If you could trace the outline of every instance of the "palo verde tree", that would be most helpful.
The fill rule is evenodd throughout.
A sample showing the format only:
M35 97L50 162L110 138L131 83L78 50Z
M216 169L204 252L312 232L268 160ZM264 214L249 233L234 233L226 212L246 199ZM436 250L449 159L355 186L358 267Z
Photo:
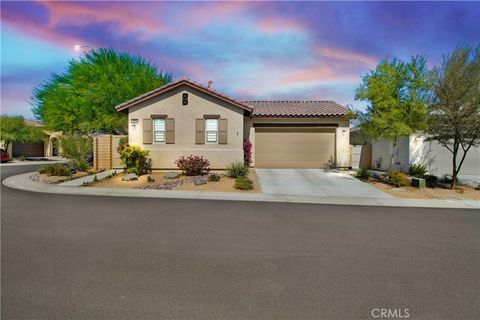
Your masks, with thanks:
M458 174L470 148L480 143L480 44L475 48L465 45L456 48L454 52L444 57L441 66L434 68L432 74L432 102L428 111L429 132L432 140L437 141L452 153L452 174L451 189L455 186Z
M172 80L171 74L158 71L157 67L139 56L134 56L127 53L120 53L112 49L101 48L88 51L79 58L71 60L63 73L59 74L53 73L49 79L34 89L32 103L35 116L47 124L47 128L58 131L63 131L70 134L75 133L85 134L94 133L126 133L127 124L126 115L116 112L114 107L121 103L167 83Z
M20 116L9 117L7 116L0 116L0 140L3 141L3 147L7 150L11 142L17 142L26 143L33 142L38 142L43 140L45 136L41 127L28 126L25 122L24 118Z
M397 59L381 61L376 68L364 76L360 85L356 90L355 99L369 102L365 113L357 113L363 137L376 140L382 138L390 141L394 144L395 150L398 150L397 145L398 139L403 136L407 136L417 131L426 129L426 120L429 97L429 71L426 65L426 59L422 56L413 57L409 63Z

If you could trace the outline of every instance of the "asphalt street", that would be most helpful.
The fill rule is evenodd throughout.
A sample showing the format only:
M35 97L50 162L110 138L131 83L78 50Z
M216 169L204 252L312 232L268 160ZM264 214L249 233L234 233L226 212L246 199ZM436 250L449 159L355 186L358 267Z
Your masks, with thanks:
M165 199L92 197L33 193L10 189L1 185L1 319L379 319L371 310L382 308L408 310L409 319L480 319L480 214L478 210L374 207ZM0 167L2 177L34 170L31 166Z

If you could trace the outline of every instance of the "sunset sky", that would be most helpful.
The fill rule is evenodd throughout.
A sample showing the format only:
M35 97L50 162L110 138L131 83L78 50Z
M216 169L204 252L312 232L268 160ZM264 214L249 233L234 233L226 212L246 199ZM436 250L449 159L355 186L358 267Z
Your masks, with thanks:
M77 44L99 47L106 47L141 55L177 78L184 76L205 84L211 79L215 89L239 99L328 99L362 108L364 103L354 101L354 91L360 81L361 76L382 59L395 57L407 59L416 54L426 55L430 65L440 63L443 54L451 52L458 43L480 44L480 2L447 3L443 2L396 2L193 2L9 2L1 1L1 113L33 118L28 101L34 87L46 79L51 72L61 72L69 60L77 58L80 53L73 48Z

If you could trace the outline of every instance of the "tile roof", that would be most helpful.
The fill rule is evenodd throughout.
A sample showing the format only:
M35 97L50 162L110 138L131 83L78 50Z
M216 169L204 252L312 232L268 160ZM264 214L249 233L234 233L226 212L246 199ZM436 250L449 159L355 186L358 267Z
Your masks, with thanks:
M244 101L245 104L253 108L252 117L275 117L282 118L286 117L301 118L326 117L341 117L346 116L348 109L333 101L328 101L322 100L320 101Z
M297 118L334 117L345 117L349 110L333 101L322 100L316 101L263 101L259 100L251 101L240 101L219 92L213 89L196 82L190 80L185 77L177 81L172 82L120 104L115 107L117 111L123 111L144 101L180 86L185 85L192 87L230 103L251 113L251 117L257 117Z
M213 89L196 82L189 80L191 79L183 78L179 80L172 82L141 95L120 104L115 107L116 111L121 111L129 108L139 103L173 89L182 85L187 85L201 91L225 101L249 112L252 111L251 107L231 97L221 93Z

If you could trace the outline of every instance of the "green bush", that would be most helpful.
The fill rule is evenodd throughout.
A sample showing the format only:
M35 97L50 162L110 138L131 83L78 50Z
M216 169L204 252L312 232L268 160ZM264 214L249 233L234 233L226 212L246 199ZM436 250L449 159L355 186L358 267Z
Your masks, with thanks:
M427 169L426 165L420 164L414 164L410 166L409 170L409 174L414 176L418 178L422 178L426 175L427 171Z
M365 169L360 168L356 173L356 177L360 178L361 179L369 180L371 177L371 172Z
M391 171L389 172L388 173L388 183L393 185L397 187L406 186L410 185L410 181L406 174L402 172L398 171Z
M237 189L242 190L252 190L253 188L253 181L248 178L244 176L239 176L241 177L236 178L234 187Z
M70 165L75 168L79 171L86 171L89 166L88 159L92 156L93 152L93 143L91 137L73 136L62 136L60 140L61 155L66 158L70 159Z
M246 177L248 174L248 167L241 161L237 161L227 166L227 172L228 176L233 178Z
M120 154L128 145L128 136L123 136L125 137L121 137L119 140L117 148L117 152Z
M452 182L452 176L451 176L447 174L446 174L442 176L441 181L443 183L448 183L448 184ZM458 183L458 178L457 181Z
M54 163L56 164L46 165L41 167L39 171L39 173L43 174L47 174L49 176L71 176L71 172L70 167L62 163Z
M151 159L148 158L149 152L148 150L143 150L137 146L126 146L120 153L120 157L125 169L126 173L134 173L139 176L151 172Z
M86 159L80 158L78 159L73 159L68 162L68 165L73 168L74 168L78 171L88 171L89 165L88 161Z
M219 174L215 173L210 173L208 177L208 181L215 181L217 182L221 180L221 176Z
M426 185L429 188L434 188L436 187L438 183L438 179L437 176L433 175L428 175L424 177L426 178L425 179Z

